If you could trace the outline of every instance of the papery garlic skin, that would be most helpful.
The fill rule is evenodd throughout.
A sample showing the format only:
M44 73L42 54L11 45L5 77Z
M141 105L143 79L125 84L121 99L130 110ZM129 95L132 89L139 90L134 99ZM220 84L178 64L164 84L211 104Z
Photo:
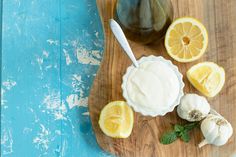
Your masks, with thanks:
M177 112L180 118L181 117L183 119L190 121L190 122L199 121L206 117L210 111L210 106L205 97L200 96L196 94L185 94L181 99L181 101L177 108Z
M201 147L205 145L206 144L212 144L218 146L220 146L226 144L228 140L232 135L233 133L233 129L231 125L226 119L221 116L212 114L210 114L202 121L201 126L201 130L205 139L204 141L199 144L199 147Z

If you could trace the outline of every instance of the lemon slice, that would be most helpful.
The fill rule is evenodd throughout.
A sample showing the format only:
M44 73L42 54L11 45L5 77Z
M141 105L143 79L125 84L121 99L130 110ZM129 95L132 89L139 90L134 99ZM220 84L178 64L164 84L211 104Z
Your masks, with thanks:
M208 43L208 35L206 29L203 24L196 19L189 17L185 17L177 19L176 19L169 27L165 36L165 45L167 52L171 57L177 61L182 62L190 62L198 59L205 53Z
M199 63L191 67L187 72L187 77L193 86L203 94L208 97L213 97L217 94L219 93L223 86L225 81L225 72L223 68L212 62L201 62L203 63Z
M126 138L131 134L133 126L134 117L132 109L128 106L126 102L122 101L113 101L106 105L102 110L100 114L99 123L99 125L102 131L108 136L116 138Z

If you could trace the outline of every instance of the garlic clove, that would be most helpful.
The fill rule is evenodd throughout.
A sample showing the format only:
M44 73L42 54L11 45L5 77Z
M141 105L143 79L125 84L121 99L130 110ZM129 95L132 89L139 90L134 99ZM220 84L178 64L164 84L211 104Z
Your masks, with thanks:
M224 136L226 135L222 135L221 133L221 135L217 137L214 141L214 145L218 146L222 146L222 145L226 144L227 140L225 140L225 139L229 138Z
M215 140L219 135L218 129L213 129L210 131L211 130L205 131L208 133L204 135L204 136L208 142L209 143L213 143ZM215 128L214 126L213 128Z
M220 146L226 144L228 140L231 136L233 132L231 125L229 127L229 123L228 123L225 125L220 126L219 130L220 134L215 140L214 143L218 146Z
M207 140L209 143L213 142L215 138L216 138L218 134L218 130L214 128L216 127L216 123L213 122L215 121L205 121L203 120L201 124L201 128L203 135Z
M209 144L205 138L204 140L199 143L198 146L200 148L208 144Z
M196 94L185 94L181 99L181 101L178 107L177 108L177 112L180 118L187 120L191 122L203 120L202 119L207 116L210 111L210 106L205 97L200 96Z
M205 138L199 145L199 147L201 147L207 144L212 144L218 146L220 146L226 144L228 140L232 135L233 131L233 129L230 123L223 117L217 113L218 114L210 114L202 121L201 126L201 130Z

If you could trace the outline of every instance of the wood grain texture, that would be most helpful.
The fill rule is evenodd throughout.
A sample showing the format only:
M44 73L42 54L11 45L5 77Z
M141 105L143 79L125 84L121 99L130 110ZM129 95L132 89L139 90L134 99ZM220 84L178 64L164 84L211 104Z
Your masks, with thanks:
M98 123L99 114L101 110L108 102L116 100L124 100L121 89L122 77L128 67L131 63L128 58L123 52L109 29L108 21L113 15L113 7L116 0L96 0L100 10L104 25L105 31L106 45L104 58L92 88L89 100L89 109L92 122L98 143L105 150L119 156L132 157L152 157L156 156L161 157L196 157L226 157L236 155L236 136L235 132L226 145L219 147L208 145L200 149L196 146L203 138L199 129L195 129L191 134L191 140L188 144L178 140L170 145L163 145L159 143L160 135L170 129L172 123L185 123L177 116L176 111L169 113L163 117L155 117L157 118L146 117L136 113L134 127L131 136L126 139L114 139L104 135L99 128ZM224 67L226 71L226 82L222 91L214 98L208 99L212 107L222 114L230 122L236 131L236 41L236 0L172 0L175 17L188 16L193 16L203 22L207 29L209 34L209 43L207 52L202 58L194 62L185 64L176 62L168 56L163 45L163 41L158 44L148 45L141 45L130 41L131 46L137 58L149 55L160 55L170 60L177 65L184 76L185 87L184 92L194 92L199 94L187 80L185 74L188 68L195 64L206 60L215 62Z

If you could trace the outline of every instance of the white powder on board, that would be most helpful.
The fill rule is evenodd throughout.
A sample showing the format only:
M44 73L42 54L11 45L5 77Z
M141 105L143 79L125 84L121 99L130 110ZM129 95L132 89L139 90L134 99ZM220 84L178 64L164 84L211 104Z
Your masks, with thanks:
M17 83L14 81L9 79L7 80L2 82L3 87L8 90L9 90L13 87L16 86Z
M89 115L89 112L86 112L82 113L82 115L87 116Z
M53 92L51 93L50 94L45 96L43 100L43 106L44 104L43 108L44 107L42 111L42 112L46 112L46 113L54 115L55 120L62 120L62 119L66 120L67 118L66 119L65 115L67 111L66 107L63 100L61 103L60 97L60 93L58 92Z
M36 148L44 150L47 150L49 147L50 139L49 141L50 137L49 137L51 133L48 128L47 130L43 124L40 124L40 132L38 132L36 137L33 139L33 143L36 144Z
M43 56L46 58L48 58L49 54L50 53L45 50L43 50Z
M72 88L74 92L79 93L79 97L84 97L84 91L85 87L82 80L82 76L81 75L73 74L72 77Z
M5 93L6 95L7 91L10 91L13 87L17 85L16 81L10 79L6 79L8 80L2 82L1 95L1 104L4 109L8 108L7 104L6 106L7 100L5 98Z
M46 65L48 64L47 60L45 63L44 61L48 59L49 55L49 52L45 50L43 50L41 55L40 56L36 55L35 58L36 56L36 62L38 65L41 72L39 76L39 78L43 79L44 70L46 71L52 67L52 65ZM33 65L35 65L35 63L33 62L30 63Z
M23 132L23 134L27 134L31 132L32 132L32 128L24 127Z
M90 55L91 52L86 50L85 48L78 48L77 51L77 58L79 63L84 64L99 65L100 63L100 61L99 60L95 58Z
M73 74L72 77L73 75L72 79L73 81L77 81L78 84L81 84L83 82L82 79L81 75Z
M12 149L13 145L12 132L11 130L7 128L3 128L1 136L1 141L2 155L7 155L12 153L13 151L13 147Z
M72 62L72 61L69 54L66 49L63 49L64 54L66 58L66 65L70 65Z
M75 51L76 56L78 61L78 63L83 64L95 65L99 65L100 63L100 59L102 58L101 53L101 51L97 50L90 50L86 49L83 45L81 45L80 41L76 40L68 40L68 41L63 43L63 45L67 46L71 45ZM67 57L69 56L65 55L68 59L65 59L68 61L67 64L69 61L69 58ZM85 34L84 33L85 37L87 33L85 32L84 32ZM98 33L97 33L94 35L98 35ZM65 54L65 50L64 53Z
M85 48L81 46L78 46L76 49L78 62L82 64L98 65L100 64L100 60L98 59L101 59L100 51L98 50L88 50Z
M48 39L47 38L47 43L49 43L51 45L59 45L59 41L58 40Z
M92 50L91 52L92 56L93 56L100 59L101 58L100 51L96 50Z
M83 98L79 98L78 95L74 94L69 95L66 99L67 104L68 103L70 109L71 109L76 106L87 107L88 101L88 97Z
M99 33L100 32L95 32L96 39L97 37L98 39Z

